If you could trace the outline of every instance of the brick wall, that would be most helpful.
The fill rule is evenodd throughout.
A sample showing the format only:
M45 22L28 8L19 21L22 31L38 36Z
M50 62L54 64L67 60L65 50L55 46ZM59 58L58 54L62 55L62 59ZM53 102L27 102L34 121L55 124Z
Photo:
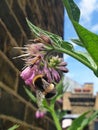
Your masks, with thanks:
M63 36L63 6L60 0L11 0L0 0L0 73L0 125L0 130L6 130L12 125L17 123L21 125L18 130L28 130L28 128L32 129L33 130L55 130L54 124L53 124L52 120L48 117L47 116L40 120L35 118L36 105L31 103L23 88L24 83L20 77L19 76L19 71L23 66L23 60L22 62L20 58L15 60L13 58L21 53L20 51L16 51L13 47L18 46L22 46L26 43L28 39L33 37L33 35L30 31L26 22L25 17L26 17L34 24L42 28L57 34Z

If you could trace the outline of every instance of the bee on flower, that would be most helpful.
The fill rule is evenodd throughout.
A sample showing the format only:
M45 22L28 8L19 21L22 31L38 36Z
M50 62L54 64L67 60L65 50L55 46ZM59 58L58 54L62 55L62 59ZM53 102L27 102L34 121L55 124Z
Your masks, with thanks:
M20 75L21 77L25 82L25 84L29 85L36 93L36 96L38 100L38 105L40 108L41 104L40 103L44 98L49 99L50 99L56 95L56 84L61 80L62 76L62 72L68 73L68 69L66 67L67 63L63 61L63 58L61 58L57 55L58 56L53 56L54 49L52 40L47 36L43 35L42 35L36 39L32 40L29 40L29 43L23 47L19 48L21 49L23 54L17 57L21 57L25 62L25 65L23 70L22 71Z

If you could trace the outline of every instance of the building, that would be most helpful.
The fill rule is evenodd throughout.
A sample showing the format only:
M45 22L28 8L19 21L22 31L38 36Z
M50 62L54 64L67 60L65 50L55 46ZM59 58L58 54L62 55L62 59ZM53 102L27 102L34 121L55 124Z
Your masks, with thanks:
M64 118L66 121L64 122L63 120L63 128L67 127L66 124L66 122L69 122L68 126L71 125L72 122L70 121L72 120L76 118L80 115L89 110L98 110L98 92L96 96L94 95L93 94L93 83L85 83L83 86L75 88L74 86L74 91L70 92L72 91L69 91L65 92L64 96L63 97L63 110L67 110L68 114L67 115L66 114ZM97 130L98 128L98 124L97 120L93 122L90 125L85 128L85 130ZM64 125L65 122L65 127ZM69 120L70 118L71 120Z

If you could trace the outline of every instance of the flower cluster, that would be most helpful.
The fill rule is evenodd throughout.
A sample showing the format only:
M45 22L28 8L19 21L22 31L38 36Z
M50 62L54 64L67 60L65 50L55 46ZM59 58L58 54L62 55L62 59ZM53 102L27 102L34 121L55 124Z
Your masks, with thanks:
M21 75L20 75L27 85L33 85L33 87L37 87L33 84L33 81L34 77L41 74L42 75L43 75L48 83L58 83L60 81L61 77L61 72L66 72L64 73L68 72L68 70L65 66L68 64L62 60L64 59L60 58L57 54L57 56L53 56L51 55L54 50L53 51L53 47L52 43L53 44L50 38L47 36L42 35L41 37L40 35L40 38L28 41L30 42L30 43L26 45L22 48L23 54L19 57L24 57L25 63L25 67L21 73Z
M23 80L24 80L27 85L31 86L32 89L36 92L37 104L39 108L39 109L36 113L36 117L38 118L43 117L46 112L45 108L44 110L43 107L42 102L44 98L50 99L51 98L56 95L56 91L55 84L59 82L60 81L62 76L62 72L68 72L68 70L66 67L67 63L63 61L63 58L61 58L57 55L58 56L51 55L55 52L52 40L47 36L43 35L42 35L38 38L33 40L29 40L29 43L23 47L19 48L22 50L23 54L18 57L21 57L25 61L25 65L23 70L22 71L20 75Z

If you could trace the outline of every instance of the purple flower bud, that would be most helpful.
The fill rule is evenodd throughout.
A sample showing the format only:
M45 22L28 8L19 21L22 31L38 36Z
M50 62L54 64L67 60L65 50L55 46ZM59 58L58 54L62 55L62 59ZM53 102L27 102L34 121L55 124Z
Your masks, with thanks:
M37 119L38 118L43 118L45 114L45 112L39 111L40 110L36 111L35 115Z
M45 112L40 112L40 118L43 118L45 116Z
M46 43L51 44L52 44L52 40L50 39L51 38L45 35L42 35L41 33L40 37L45 43L46 45Z
M26 67L21 73L20 76L23 77L21 78L25 80L29 78L30 76L31 78L32 72L32 71L30 67Z
M56 67L56 68L63 72L67 73L68 71L68 69L63 66L60 66Z
M54 80L54 81L59 82L61 78L59 74L55 69L51 69L52 76Z
M36 118L40 118L40 112L38 111L37 110L35 114Z
M48 82L51 82L52 80L51 73L48 67L47 68L47 64L46 61L43 69L43 72L47 78Z
M65 62L61 62L60 61L59 66L66 66L68 64Z

